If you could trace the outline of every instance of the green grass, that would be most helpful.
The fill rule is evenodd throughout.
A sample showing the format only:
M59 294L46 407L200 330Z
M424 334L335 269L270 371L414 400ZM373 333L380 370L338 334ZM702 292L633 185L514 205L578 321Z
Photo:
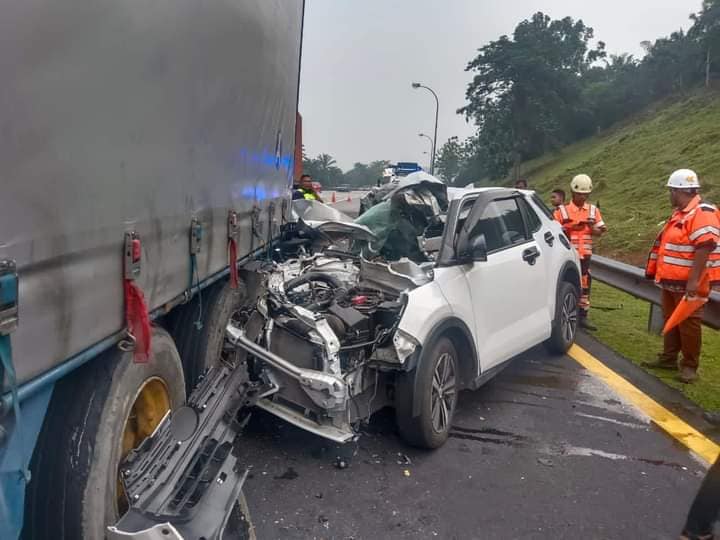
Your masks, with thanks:
M599 340L626 358L639 365L642 361L654 359L657 353L662 350L662 338L651 334L647 330L649 304L611 287L595 281L593 285L592 296L591 319L598 329L593 335ZM693 385L686 385L674 380L675 373L664 370L646 370L659 378L668 385L678 389L690 399L706 410L720 410L720 333L703 326L703 347L699 368L700 380Z
M529 179L531 187L547 198L552 190L559 187L569 193L569 182L575 174L586 173L593 178L595 190L591 198L600 208L610 231L598 243L596 252L640 266L644 265L648 251L662 223L671 212L665 183L671 172L680 168L692 168L700 175L705 199L720 205L720 91L698 91L689 95L679 96L657 103L619 125L600 134L523 164L521 173ZM648 303L596 282L593 292L593 304L597 307L623 307L613 311L593 310L591 315L598 327L596 338L635 363L652 359L661 349L661 338L647 333ZM720 333L704 327L704 346L701 361L700 382L687 386L674 380L674 374L659 370L651 372L669 385L679 389L689 398L705 409L720 409Z
M670 210L665 182L672 171L679 168L692 168L698 173L703 184L703 195L712 202L720 203L720 91L702 92L660 103L604 133L526 163L522 167L523 175L529 178L531 187L547 197L552 189L559 187L569 191L570 180L575 174L586 173L593 178L595 190L590 200L599 205L610 231L599 243L597 252L636 264L643 264L648 249L659 229L659 224L668 217Z

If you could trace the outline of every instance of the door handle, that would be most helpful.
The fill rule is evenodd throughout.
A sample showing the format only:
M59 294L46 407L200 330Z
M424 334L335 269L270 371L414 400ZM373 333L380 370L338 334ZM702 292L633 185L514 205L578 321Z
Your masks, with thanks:
M522 258L526 262L530 265L534 265L537 259L540 255L540 251L536 247L532 247L523 251Z
M555 236L552 234L553 233L549 231L545 233L544 238L547 244L552 247L554 243Z

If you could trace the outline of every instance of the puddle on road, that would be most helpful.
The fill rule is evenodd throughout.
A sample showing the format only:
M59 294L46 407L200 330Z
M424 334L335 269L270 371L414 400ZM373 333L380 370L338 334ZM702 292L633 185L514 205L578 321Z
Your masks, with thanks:
M576 388L578 382L568 377L557 377L546 375L513 374L508 382L536 387L558 389L572 391Z
M514 434L514 433L493 428L469 428L453 424L449 437L456 439L467 440L505 446L518 447L524 447L529 438L521 435Z
M290 467L281 475L273 477L275 478L273 479L280 480L293 480L299 477L299 475L295 470L294 468Z

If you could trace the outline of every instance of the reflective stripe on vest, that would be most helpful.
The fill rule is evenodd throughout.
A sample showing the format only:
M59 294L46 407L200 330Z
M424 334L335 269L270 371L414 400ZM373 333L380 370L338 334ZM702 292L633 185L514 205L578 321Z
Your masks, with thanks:
M595 221L596 220L596 216L597 210L595 206L591 204L590 207L589 214L589 218L591 221Z
M665 243L666 250L667 250L685 253L695 253L695 247L691 245L674 244L670 243Z
M563 222L569 221L570 219L567 209L565 205L561 205L557 208L560 212Z
M717 227L711 226L707 226L699 229L693 232L689 237L691 241L696 239L705 234L711 233L716 235L720 235L720 231Z
M693 263L693 259L684 259L665 255L662 260L665 263L677 266L688 267L692 267Z
M694 260L685 259L681 259L669 256L663 256L663 262L679 266L686 267L692 267L694 263ZM706 266L707 268L711 268L720 267L720 260L714 260L712 261L707 261Z

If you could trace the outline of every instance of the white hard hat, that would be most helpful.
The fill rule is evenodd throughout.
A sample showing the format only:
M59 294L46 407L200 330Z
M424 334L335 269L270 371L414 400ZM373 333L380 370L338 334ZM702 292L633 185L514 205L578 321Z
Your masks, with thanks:
M700 183L697 175L693 170L687 169L679 169L672 173L669 178L667 183L667 187L677 189L700 189Z
M588 175L584 174L579 174L574 177L571 182L571 190L576 193L588 194L592 192L593 188L592 181Z

